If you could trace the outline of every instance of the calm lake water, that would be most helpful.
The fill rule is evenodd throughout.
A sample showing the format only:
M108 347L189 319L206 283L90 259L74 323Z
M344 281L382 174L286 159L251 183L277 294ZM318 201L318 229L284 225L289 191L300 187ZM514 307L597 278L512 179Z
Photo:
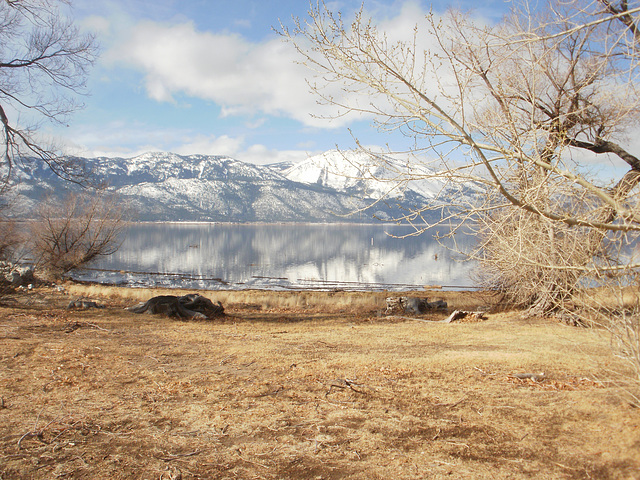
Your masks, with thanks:
M139 286L161 286L214 289L268 288L273 289L323 288L408 290L432 284L457 288L473 285L469 275L473 265L462 261L432 238L434 231L411 237L396 238L413 232L411 227L392 225L299 225L177 224L136 224L127 229L121 249L92 266L97 270L88 270L75 275L79 279ZM473 239L462 236L456 241L467 246Z

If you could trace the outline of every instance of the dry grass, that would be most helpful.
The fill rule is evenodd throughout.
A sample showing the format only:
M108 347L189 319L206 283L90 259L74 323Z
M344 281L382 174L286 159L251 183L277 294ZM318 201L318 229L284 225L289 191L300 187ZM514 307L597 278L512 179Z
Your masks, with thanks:
M124 289L104 289L108 309L72 312L60 308L70 297L40 291L0 310L0 397L0 478L162 478L365 479L466 478L470 479L557 478L640 479L640 414L623 401L614 387L593 380L604 368L617 365L606 339L591 330L570 328L550 321L519 321L514 314L498 313L481 323L444 324L394 320L379 316L385 294L234 292L215 292L207 296L224 302L228 316L216 322L185 322L122 311L122 307L162 292ZM487 302L485 298L444 292L428 296L444 297L458 308ZM546 372L543 382L513 378L514 372ZM90 293L72 289L73 296Z
M640 300L638 288L634 287L622 287L613 283L612 284L590 289L585 291L578 291L574 296L573 301L579 307L587 309L598 310L603 309L618 310L622 309L637 310L640 306Z
M369 310L379 310L384 309L386 305L385 300L387 296L409 295L414 296L428 297L433 300L442 299L446 300L452 309L469 309L480 301L486 303L488 308L492 308L493 299L487 293L430 290L432 291L401 293L375 292L354 292L340 291L334 292L312 291L300 291L296 292L286 291L252 290L223 290L209 293L225 305L248 305L257 306L263 309L283 308L288 309L305 309L310 308L333 312L337 312L346 308L357 308ZM70 295L111 299L131 300L137 302L143 302L157 295L181 295L186 292L175 289L144 289L97 285L92 284L71 283L65 286Z

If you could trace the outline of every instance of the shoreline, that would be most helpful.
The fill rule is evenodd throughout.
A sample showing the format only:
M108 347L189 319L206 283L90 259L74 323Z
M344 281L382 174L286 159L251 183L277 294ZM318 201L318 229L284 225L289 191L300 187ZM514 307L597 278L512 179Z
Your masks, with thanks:
M288 291L341 291L378 292L382 291L397 292L406 292L431 290L454 291L479 291L484 287L465 285L424 284L387 283L312 279L298 279L294 282L287 278L254 275L250 279L257 281L253 283L245 282L232 282L219 278L201 275L140 271L131 271L115 269L85 268L80 271L109 273L124 276L137 276L141 278L136 285L134 278L113 281L96 279L88 279L81 274L71 277L76 282L109 286L119 286L133 288L153 288L158 287L170 289L192 289L206 291L232 290L231 291L256 289L261 290ZM159 284L145 277L169 278L169 282ZM178 279L192 286L177 283L172 283L170 279Z

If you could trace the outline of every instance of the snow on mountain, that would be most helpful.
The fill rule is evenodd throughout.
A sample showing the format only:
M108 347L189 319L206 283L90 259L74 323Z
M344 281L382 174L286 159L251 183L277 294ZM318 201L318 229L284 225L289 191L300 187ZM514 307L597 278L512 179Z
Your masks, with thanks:
M443 190L443 183L428 176L433 174L426 168L407 165L384 157L382 165L360 152L341 153L333 151L291 165L259 166L223 156L195 155L182 156L173 153L151 152L131 158L73 158L85 163L94 180L107 185L133 207L139 220L164 221L297 222L373 221L373 217L391 218L431 199ZM23 158L14 169L12 202L20 216L28 216L41 198L52 194L59 197L80 187L56 177L42 162ZM394 201L380 203L367 209L376 200L384 196ZM409 174L422 178L409 181Z
M435 177L435 171L425 166L413 163L399 161L385 155L374 155L361 151L343 151L333 150L309 158L283 171L283 175L290 180L311 185L316 184L342 191L361 194L366 197L377 199L382 198L403 198L410 192L426 199L433 199L446 190L444 180Z

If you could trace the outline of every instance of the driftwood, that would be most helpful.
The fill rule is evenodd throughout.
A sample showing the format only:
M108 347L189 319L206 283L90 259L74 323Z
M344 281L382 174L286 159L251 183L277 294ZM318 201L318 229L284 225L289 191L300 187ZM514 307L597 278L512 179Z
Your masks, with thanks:
M472 321L478 321L486 319L485 312L481 311L472 311L454 310L448 318L443 321L445 323L451 323L458 320L464 319L468 319Z
M128 307L127 310L136 313L140 313L163 314L167 316L183 319L210 319L215 317L224 315L224 308L220 302L214 303L207 298L196 294L189 294L181 297L171 295L159 296L154 297L133 307Z
M384 314L388 315L396 313L422 314L429 311L445 309L447 308L447 303L442 300L429 301L429 299L412 297L387 297L386 302L387 308Z

